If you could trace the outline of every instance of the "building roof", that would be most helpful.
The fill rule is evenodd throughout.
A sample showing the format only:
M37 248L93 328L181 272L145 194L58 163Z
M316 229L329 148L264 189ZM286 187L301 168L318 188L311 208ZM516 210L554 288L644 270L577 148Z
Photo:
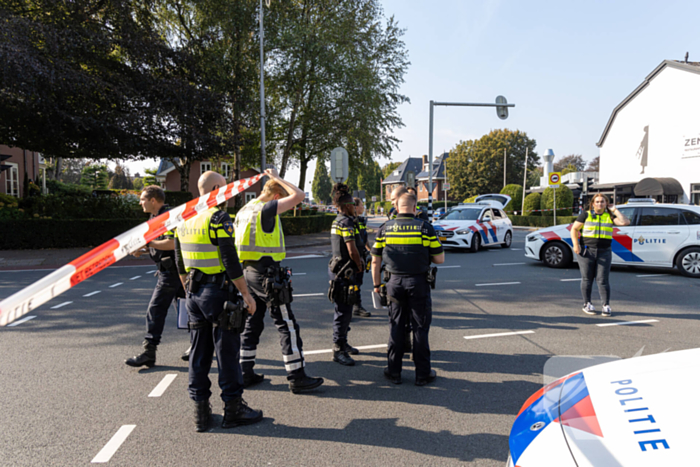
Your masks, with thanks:
M169 161L165 159L161 159L157 170L155 175L158 176L164 176L168 173L175 169L175 166Z
M661 71L667 67L669 67L693 73L700 74L700 62L684 62L673 60L664 60L661 64L654 69L637 88L620 103L613 111L609 119L599 140L596 144L599 148L602 146L613 123L619 111L621 110L644 89L648 86L652 79L659 75Z
M449 157L449 153L445 152L433 160L433 179L445 179L445 160ZM426 169L416 176L416 180L429 180L429 173Z
M402 183L406 183L406 176L407 172L411 171L415 174L418 174L422 169L422 158L409 157L382 182L382 185Z

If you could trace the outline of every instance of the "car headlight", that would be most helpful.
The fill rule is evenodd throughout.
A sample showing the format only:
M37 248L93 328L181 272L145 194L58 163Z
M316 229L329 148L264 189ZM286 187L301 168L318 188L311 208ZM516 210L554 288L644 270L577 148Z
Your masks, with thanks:
M535 233L537 234L532 234L527 236L526 239L529 242L533 242L539 240L545 241L546 239L545 237L540 234L539 234Z
M469 229L464 229L462 230L457 230L456 233L458 235L465 235L473 232Z

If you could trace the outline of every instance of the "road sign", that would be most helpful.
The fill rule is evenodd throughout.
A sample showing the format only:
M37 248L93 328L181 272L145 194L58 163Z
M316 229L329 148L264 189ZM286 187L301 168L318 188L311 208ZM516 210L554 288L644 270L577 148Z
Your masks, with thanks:
M376 202L377 200L377 196L372 196L372 202Z
M504 120L508 118L508 107L504 106L498 106L496 107L497 111L497 115L500 119ZM503 96L497 96L496 100L496 104L507 104L507 99Z
M561 180L561 173L559 172L551 172L549 175L549 186L558 186Z
M331 151L331 179L337 183L345 182L349 175L348 154L347 150L341 147L337 147Z
M450 184L448 183L444 183L443 186L444 191L446 191L450 190Z

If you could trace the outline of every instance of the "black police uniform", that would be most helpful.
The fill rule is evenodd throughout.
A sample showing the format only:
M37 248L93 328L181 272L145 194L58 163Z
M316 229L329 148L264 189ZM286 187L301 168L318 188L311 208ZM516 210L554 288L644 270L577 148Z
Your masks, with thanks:
M331 234L332 258L340 258L341 265L351 264L346 267L351 268L353 279L349 280L343 275L338 277L329 269L329 280L338 280L341 287L345 287L349 285L354 285L354 281L358 272L355 264L353 260L352 262L346 242L355 242L355 224L353 218L341 213L336 218L332 223ZM336 351L342 353L348 351L347 337L352 316L352 305L347 304L337 299L334 299L335 311L333 325L334 359L337 361ZM350 359L345 364L351 365L355 363Z
M171 304L176 297L185 298L185 293L176 268L174 250L159 250L149 247L149 255L156 264L157 268L157 282L148 307L146 318L146 324L147 330L143 344L145 353L128 359L125 363L131 366L144 366L152 367L155 363L155 357L156 349L160 342L167 314ZM174 239L174 234L169 231L160 236L156 240ZM156 216L150 215L151 219L168 211L169 205L163 205Z
M366 246L368 242L368 237L366 225L366 218L358 216L354 218L355 226L355 244L361 258L368 262L369 256ZM370 317L371 313L364 309L362 306L361 292L358 290L357 298L356 302L353 306L353 314L357 316ZM363 283L363 279L365 271L360 271L355 276L355 283L359 288Z
M279 332L280 343L290 388L293 393L300 393L320 386L323 382L323 378L313 378L306 375L304 368L303 344L300 334L300 329L289 303L280 306L273 304L274 297L266 292L264 284L269 267L277 273L281 264L269 256L263 256L259 261L243 261L245 279L256 302L256 312L248 317L241 338L242 342L240 359L246 387L260 382L264 379L263 375L254 373L257 347L264 328L264 316L270 304L270 314ZM278 200L271 200L265 204L260 214L263 231L270 234L274 231L277 214Z
M389 221L379 229L371 254L381 258L391 276L386 286L389 299L390 337L388 345L388 367L385 373L396 382L400 381L404 351L404 332L409 319L413 329L413 358L416 368L416 384L425 384L431 377L430 349L428 335L432 317L432 305L427 275L430 268L431 257L441 254L443 250L430 223L417 219L411 214L399 214L396 219Z

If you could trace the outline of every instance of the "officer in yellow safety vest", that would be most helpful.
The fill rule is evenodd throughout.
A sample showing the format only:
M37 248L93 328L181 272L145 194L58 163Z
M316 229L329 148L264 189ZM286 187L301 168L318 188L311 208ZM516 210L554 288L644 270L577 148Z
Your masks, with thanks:
M211 383L208 376L215 350L219 372L218 380L224 405L223 428L255 423L263 419L262 411L250 409L242 398L243 380L239 361L240 337L245 311L237 292L241 294L249 313L255 313L256 303L248 290L235 248L232 222L227 212L218 207L214 207L184 222L176 231L175 246L177 268L187 294L186 304L192 345L189 362L189 395L195 403L195 423L197 432L206 431L209 427L211 408L209 401ZM210 171L203 173L198 182L200 195L204 195L225 186L227 181L220 174Z
M307 376L304 369L305 365L299 326L290 306L292 299L291 270L279 265L286 256L283 229L278 215L293 208L304 199L305 193L295 186L279 177L276 169L268 169L264 172L269 178L259 198L248 202L235 217L235 240L240 260L242 261L246 280L253 294L257 311L247 319L242 336L241 363L245 388L264 381L264 375L254 373L257 347L264 328L265 313L268 308L280 335L280 342L290 390L295 394L315 389L323 383L323 378Z

